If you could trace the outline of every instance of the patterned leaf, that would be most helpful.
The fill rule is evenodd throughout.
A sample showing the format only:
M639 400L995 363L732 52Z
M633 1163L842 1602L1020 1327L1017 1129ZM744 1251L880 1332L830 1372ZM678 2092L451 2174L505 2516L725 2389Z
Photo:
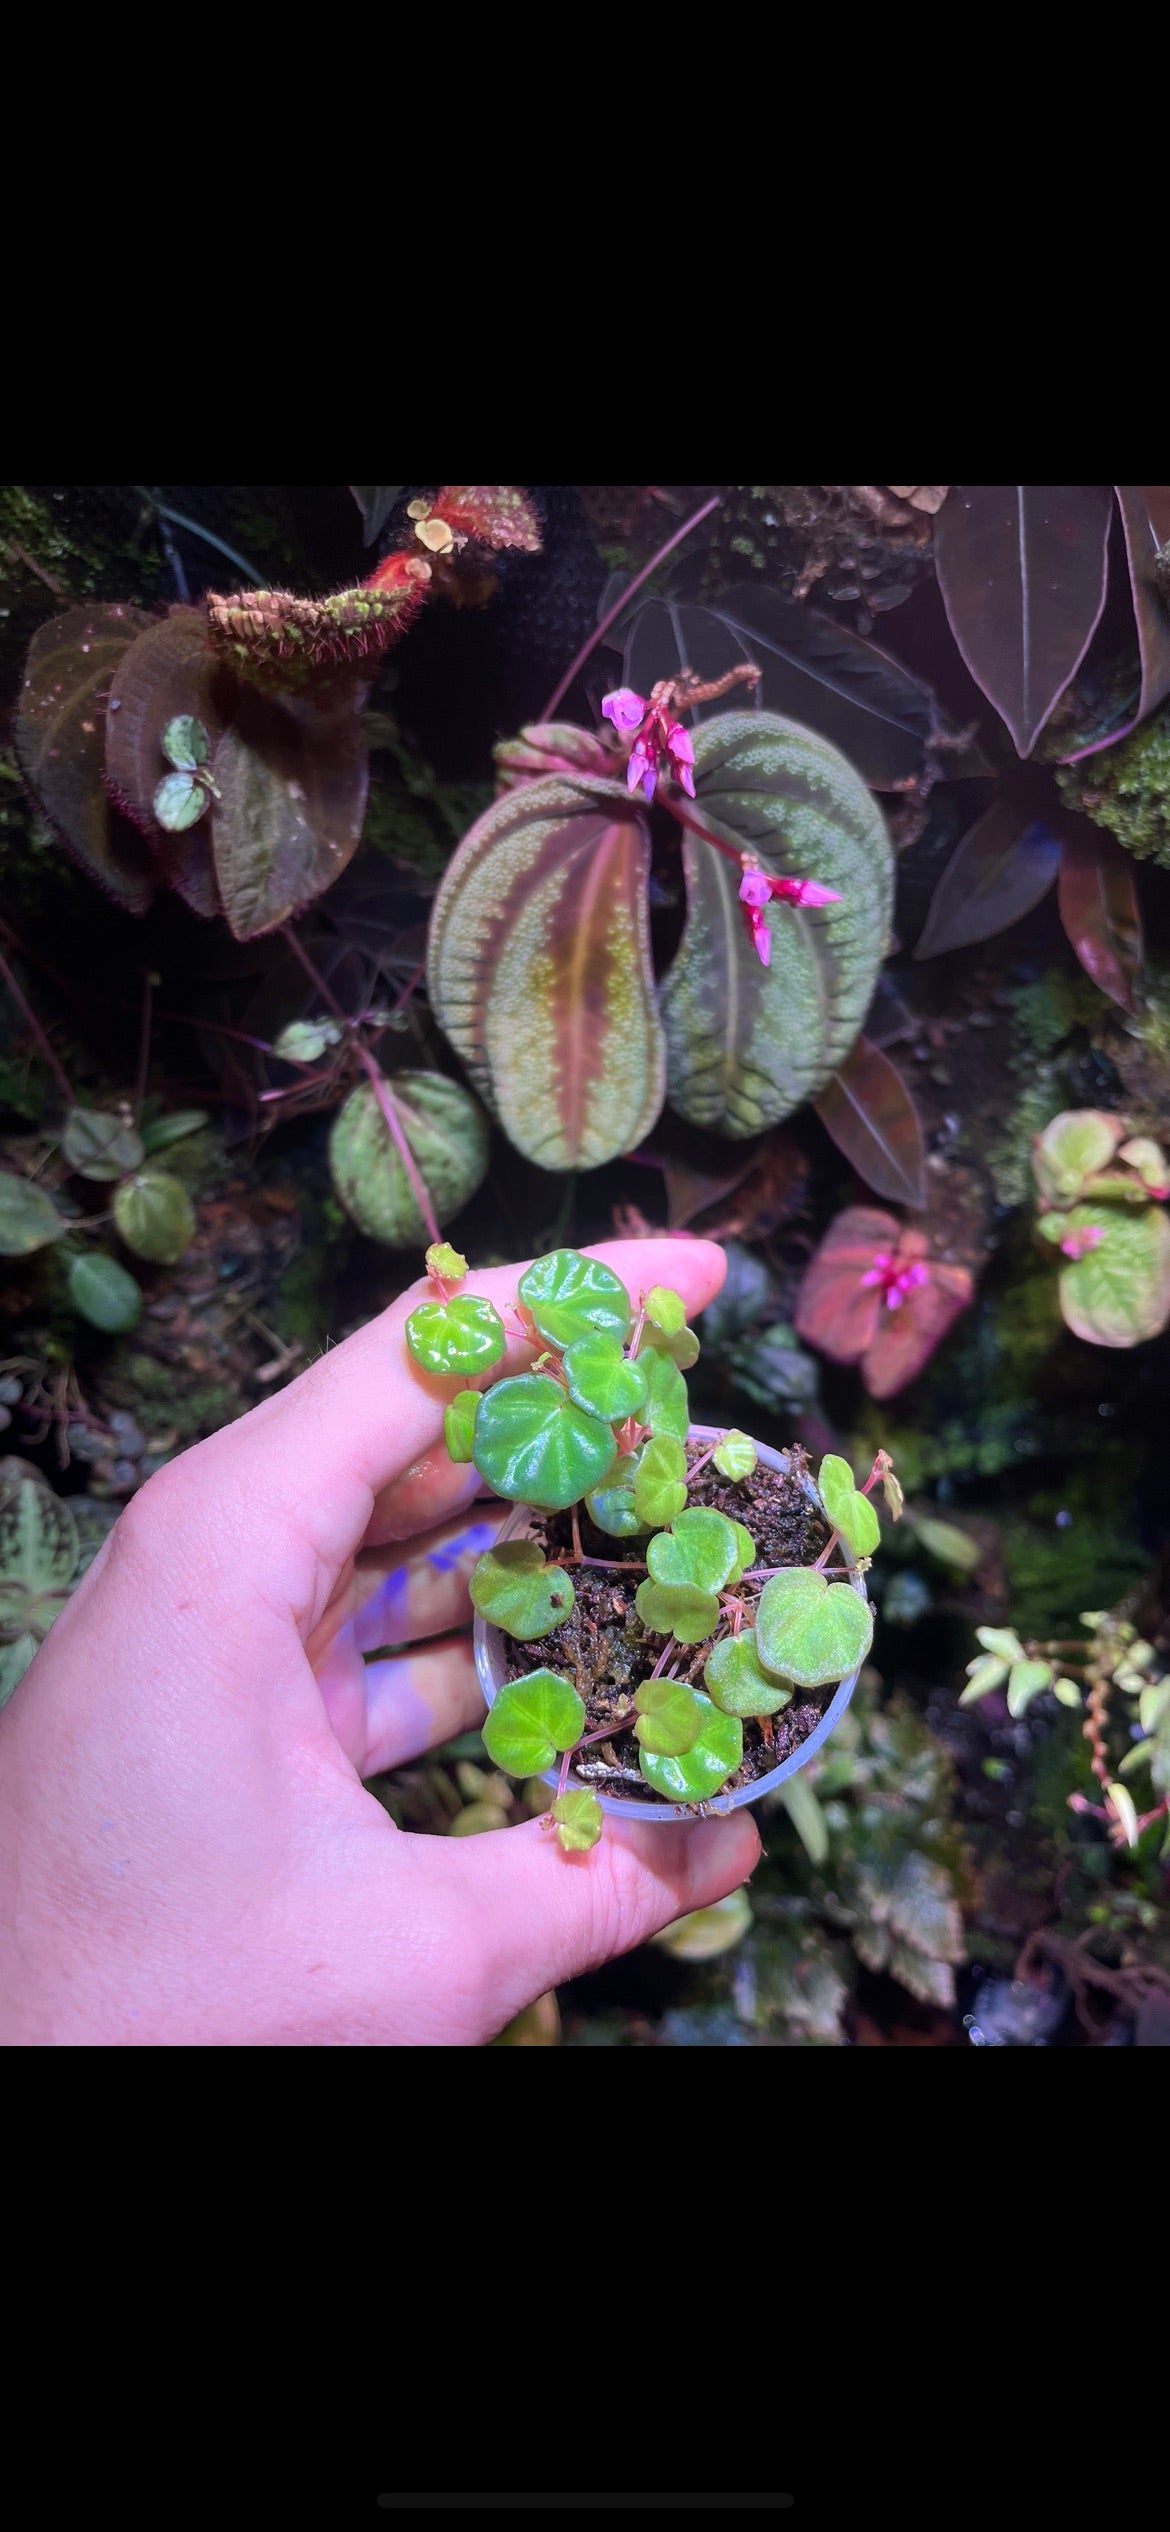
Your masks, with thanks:
M439 1223L458 1212L484 1180L490 1155L490 1131L480 1106L461 1085L438 1073L403 1072L384 1083ZM394 1248L425 1244L428 1230L372 1084L359 1082L337 1114L330 1134L329 1157L334 1184L348 1213L365 1234ZM470 1299L445 1306L456 1318L473 1307ZM438 1316L443 1305L424 1304L423 1308ZM461 1363L442 1367L471 1370Z
M1025 823L1008 801L994 804L964 835L939 879L914 956L919 961L993 936L1019 920L1044 896L1056 875L1061 856L1061 840L1040 822Z
M1099 988L1128 1012L1134 1009L1134 984L1143 959L1142 922L1131 858L1110 835L1080 822L1066 836L1059 873L1058 904L1063 927L1080 963Z
M103 782L106 699L113 677L134 636L151 623L141 610L116 605L72 609L42 626L31 643L15 723L15 745L21 771L40 809L82 868L117 902L134 914L144 914L156 892L157 878L151 854L139 835L112 803Z
M228 924L237 939L245 941L272 930L329 886L347 866L360 840L368 786L368 754L360 723L352 713L327 719L309 711L301 716L258 695L241 696L237 715L215 750L211 771L219 796L212 827L216 874Z
M445 486L437 494L433 511L456 532L488 545L496 550L513 549L528 553L540 552L541 543L540 527L532 502L521 489L511 486Z
M696 809L703 823L739 851L750 850L772 874L808 878L839 891L842 902L820 909L773 905L771 967L763 968L745 933L736 864L688 830L683 841L689 912L680 950L663 989L670 1101L689 1121L743 1139L780 1120L819 1091L845 1061L866 1014L888 933L893 885L892 851L880 812L855 772L829 743L771 714L731 713L695 732Z
M926 1203L925 1150L920 1117L902 1076L890 1059L863 1034L858 1038L846 1062L814 1103L822 1124L865 1183L879 1195L920 1208Z
M554 775L503 796L476 822L450 863L434 903L428 946L428 987L434 1013L515 1147L546 1169L592 1168L629 1150L650 1130L662 1104L665 1048L653 991L648 918L649 837L623 785Z
M1020 757L1027 756L1087 650L1105 601L1107 546L1112 506L1110 487L954 487L936 522L934 549L937 575L951 628L966 666L1008 726Z

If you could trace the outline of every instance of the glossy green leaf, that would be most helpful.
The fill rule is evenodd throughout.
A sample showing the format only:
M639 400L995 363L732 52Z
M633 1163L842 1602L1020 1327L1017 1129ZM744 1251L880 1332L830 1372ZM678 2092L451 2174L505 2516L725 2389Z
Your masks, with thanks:
M562 1510L579 1501L608 1475L616 1453L611 1427L574 1405L558 1382L542 1374L527 1374L500 1382L484 1396L476 1422L474 1464L500 1495L548 1510Z
M432 1010L513 1144L528 1158L549 1170L590 1169L636 1147L657 1119L664 1091L664 1041L654 984L649 931L650 834L621 780L556 773L509 791L478 818L449 864L433 904L428 943L428 988Z
M135 1254L153 1263L173 1264L182 1256L195 1236L197 1216L185 1186L170 1174L155 1170L144 1170L120 1183L113 1198L114 1220L122 1238Z
M1052 1666L1048 1662L1026 1658L1012 1665L1009 1677L1007 1699L1009 1713L1016 1719L1022 1717L1033 1698L1052 1684Z
M644 1306L647 1320L655 1327L668 1336L676 1334L683 1330L686 1324L685 1306L680 1295L670 1288L655 1286L646 1294Z
M1054 1694L1060 1703L1071 1708L1079 1708L1083 1702L1082 1690L1068 1677L1056 1677L1052 1684Z
M72 608L39 627L29 650L13 729L19 766L40 810L80 865L117 903L135 914L144 914L159 886L156 862L144 838L117 809L104 785L106 698L117 667L151 619L139 609L116 605Z
M519 1296L540 1334L562 1349L588 1334L601 1334L622 1345L630 1327L631 1311L629 1295L617 1276L604 1263L564 1247L535 1260L519 1281Z
M440 1376L462 1377L482 1371L503 1357L507 1343L504 1326L492 1303L482 1296L467 1295L440 1302L422 1302L408 1317L405 1330L408 1350L421 1369ZM460 1411L465 1419L470 1411L464 1406Z
M470 1463L473 1456L475 1426L480 1402L479 1393L473 1390L465 1390L458 1393L444 1411L444 1436L449 1456L454 1463Z
M209 1112L199 1109L171 1110L141 1127L141 1137L145 1155L149 1156L205 1128L211 1121Z
M960 1694L959 1705L969 1705L1001 1687L1008 1677L1008 1664L993 1654L986 1654L967 1665L968 1685Z
M70 1263L68 1281L70 1299L77 1312L91 1325L106 1333L124 1333L135 1326L141 1314L143 1294L133 1276L114 1259L101 1253L82 1252L73 1257Z
M469 1271L467 1259L448 1242L439 1242L430 1244L426 1251L424 1262L427 1274L445 1283L457 1283L462 1281Z
M728 1636L716 1644L704 1668L704 1681L714 1703L724 1712L742 1717L771 1715L790 1703L793 1692L791 1683L767 1676L759 1661L754 1628L744 1628L738 1636Z
M986 1652L994 1655L1006 1664L1024 1659L1024 1648L1017 1633L1012 1629L980 1626L975 1629L977 1639Z
M207 763L210 751L210 744L207 729L197 717L190 715L175 715L164 727L161 736L162 751L175 769L191 771Z
M666 1436L685 1442L690 1425L690 1406L685 1380L669 1354L654 1347L639 1351L638 1360L646 1374L647 1396L642 1418L656 1438Z
M500 1543L480 1556L470 1582L470 1595L474 1608L490 1622L522 1641L530 1641L548 1633L570 1616L576 1599L573 1582L563 1567L548 1564L540 1547L529 1538Z
M156 787L152 799L154 815L159 825L169 833L182 833L192 827L205 815L211 804L211 793L192 773L176 771L162 778Z
M344 1033L342 1022L323 1019L314 1021L298 1021L289 1024L280 1031L273 1043L273 1054L281 1060L301 1064L314 1064L330 1048L340 1044Z
M732 1526L736 1536L737 1554L737 1567L731 1578L734 1585L743 1574L755 1565L757 1552L755 1542L749 1529L743 1524L734 1520Z
M663 1528L685 1508L687 1497L687 1461L683 1443L671 1433L655 1435L643 1448L633 1478L633 1500L643 1527Z
M774 1575L764 1587L757 1613L756 1628L759 1657L766 1668L807 1689L839 1681L861 1665L872 1641L873 1617L866 1601L846 1583L830 1583L810 1568L796 1568Z
M1090 1343L1117 1348L1135 1345L1160 1334L1170 1320L1170 1224L1162 1207L1151 1204L1131 1213L1100 1203L1078 1205L1063 1218L1070 1234L1095 1226L1103 1233L1099 1244L1065 1267L1058 1280L1063 1317L1073 1333Z
M647 1565L652 1581L666 1586L689 1584L706 1593L717 1593L725 1587L740 1563L735 1525L715 1509L692 1507L679 1511L670 1528L652 1538L647 1549Z
M74 1107L68 1113L62 1137L62 1148L71 1168L91 1181L111 1182L138 1168L145 1155L144 1139L125 1115Z
M838 891L841 902L817 910L773 902L766 915L772 935L771 965L763 967L748 937L738 894L741 873L735 862L688 830L682 842L689 914L680 949L663 988L670 1103L692 1122L740 1139L779 1121L818 1092L845 1061L864 1022L890 927L894 860L882 816L858 775L830 743L775 715L732 712L695 730L696 813L734 852L750 851L769 875L810 879Z
M701 1350L698 1338L694 1330L686 1326L676 1332L668 1333L648 1321L643 1330L639 1358L644 1364L653 1352L666 1357L681 1371L689 1370L698 1359Z
M720 1617L719 1601L715 1596L690 1583L663 1585L649 1579L638 1586L635 1605L643 1624L650 1632L664 1637L673 1635L679 1643L700 1643L714 1633Z
M708 1907L689 1912L651 1938L652 1942L675 1958L688 1963L700 1963L722 1956L740 1942L752 1923L752 1911L746 1892L740 1889Z
M613 1537L625 1538L643 1535L652 1524L639 1513L634 1488L634 1482L644 1454L639 1450L616 1461L613 1481L589 1493L585 1499L587 1512L598 1528Z
M1039 1138L1033 1153L1033 1167L1040 1193L1053 1203L1066 1206L1075 1200L1085 1180L1107 1167L1126 1134L1124 1120L1108 1112L1085 1110L1064 1112L1053 1119Z
M731 1481L740 1482L752 1473L757 1463L756 1447L751 1438L737 1428L732 1428L725 1433L714 1454L714 1466Z
M702 1728L692 1746L680 1756L659 1755L643 1749L640 1754L640 1769L647 1782L661 1795L677 1803L699 1803L711 1798L741 1763L743 1751L742 1725L738 1719L721 1713L701 1692L695 1692L697 1705L703 1710Z
M634 1726L635 1736L643 1748L660 1755L681 1755L693 1745L703 1727L704 1713L697 1694L684 1683L664 1678L652 1678L640 1684L635 1691L638 1719Z
M483 1741L492 1763L515 1777L540 1774L551 1766L555 1757L578 1742L585 1729L585 1706L568 1679L544 1667L502 1686L483 1725Z
M557 1797L551 1808L551 1815L556 1824L558 1841L563 1851L570 1853L589 1851L599 1842L604 1824L604 1816L595 1794L583 1791L569 1791Z
M578 1405L612 1423L642 1414L648 1392L645 1372L638 1362L626 1360L617 1341L602 1334L591 1333L574 1341L564 1352L563 1368L571 1396Z
M457 1083L436 1072L402 1072L382 1083L439 1223L460 1210L484 1180L490 1157L490 1128L480 1104ZM400 1153L373 1084L366 1080L357 1085L335 1117L329 1140L329 1159L334 1185L348 1213L366 1235L394 1248L426 1245L429 1235Z
M838 1455L829 1454L822 1460L817 1481L818 1491L832 1527L839 1532L853 1560L874 1554L880 1542L880 1528L877 1514L870 1500L858 1492L849 1463Z
M62 1236L67 1226L49 1195L38 1186L11 1172L0 1171L0 1256L26 1256Z

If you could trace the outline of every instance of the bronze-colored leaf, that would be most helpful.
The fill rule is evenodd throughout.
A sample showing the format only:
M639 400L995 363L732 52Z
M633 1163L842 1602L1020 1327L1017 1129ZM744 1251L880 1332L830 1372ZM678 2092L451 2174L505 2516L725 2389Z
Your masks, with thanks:
M1060 865L1058 900L1062 923L1079 962L1100 989L1127 1011L1134 1009L1134 984L1142 963L1143 933L1132 859L1112 837L1081 818L1070 817Z
M239 694L238 682L212 650L206 614L200 609L176 607L132 642L115 672L106 713L106 782L117 803L148 838L169 882L198 915L209 918L221 912L213 855L214 809L195 826L179 833L164 833L154 814L154 794L168 767L161 735L175 715L191 715L206 728L212 754L223 736Z
M1087 650L1105 603L1107 548L1112 504L1110 487L953 487L934 527L936 572L951 628L966 666L1008 727L1020 756L1026 758Z
M139 834L111 801L103 781L106 704L111 682L130 643L152 620L140 609L117 605L72 609L41 626L30 647L15 722L15 746L21 770L37 805L73 856L106 893L130 912L144 914L156 892L157 878L151 854Z
M232 725L220 739L211 764L218 797L212 828L216 873L225 914L236 939L245 940L267 933L323 892L346 867L360 840L368 787L368 756L360 722L352 713L329 718L305 709L300 713L257 695L242 693Z
M828 1083L813 1104L823 1125L862 1179L876 1194L919 1209L926 1204L925 1149L921 1121L901 1072L863 1033L832 1081Z

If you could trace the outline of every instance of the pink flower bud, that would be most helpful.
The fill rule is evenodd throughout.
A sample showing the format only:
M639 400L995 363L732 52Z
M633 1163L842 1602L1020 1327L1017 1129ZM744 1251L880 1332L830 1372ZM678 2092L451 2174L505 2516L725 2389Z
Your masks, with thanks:
M740 898L747 906L760 909L768 903L772 892L770 882L763 872L756 870L744 870L739 889Z
M608 718L618 732L627 732L638 728L644 720L649 709L647 702L631 689L622 688L612 692L603 699L601 707L603 717Z

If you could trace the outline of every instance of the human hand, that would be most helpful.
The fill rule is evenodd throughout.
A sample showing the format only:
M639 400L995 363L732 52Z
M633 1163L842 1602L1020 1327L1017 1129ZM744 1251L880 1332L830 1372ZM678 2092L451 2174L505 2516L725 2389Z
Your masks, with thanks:
M599 1846L567 1857L538 1821L465 1840L400 1833L361 1779L408 1760L478 1722L484 1710L466 1627L473 1554L510 1507L474 1501L482 1483L473 1467L452 1466L440 1441L450 1386L421 1373L406 1353L404 1320L430 1287L420 1283L281 1393L159 1471L131 1501L0 1718L0 2039L10 2044L296 2045L481 2044L546 1989L641 1943L680 1914L722 1898L751 1874L760 1846L749 1812L691 1825L608 1822ZM723 1253L708 1241L645 1241L593 1247L634 1293L668 1281L695 1315L721 1287ZM521 1266L470 1273L465 1290L514 1301ZM368 1664L361 1654L390 1642L423 1648ZM525 1354L513 1345L491 1377L523 1367Z

